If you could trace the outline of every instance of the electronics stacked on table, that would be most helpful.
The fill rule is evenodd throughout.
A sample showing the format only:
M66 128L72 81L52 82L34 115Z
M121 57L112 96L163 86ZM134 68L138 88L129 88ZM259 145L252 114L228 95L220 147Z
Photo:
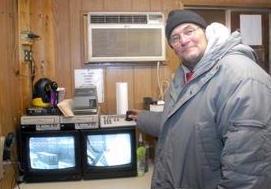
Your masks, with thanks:
M63 130L84 129L91 129L108 128L127 127L131 127L136 126L136 122L134 121L126 121L126 116L124 115L102 115L98 116L98 114L93 114L89 115L76 115L72 117L67 117L54 115L40 116L30 116L26 115L21 117L21 129L24 130L38 131L53 130Z
M28 182L35 182L58 181L88 179L95 179L119 177L136 176L137 172L136 167L136 152L135 121L125 121L125 115L106 115L91 114L87 115L76 115L72 117L67 117L55 115L35 116L26 115L21 117L21 123L19 135L19 148L20 160L23 171L23 181Z
M90 87L84 88L75 88L74 91L73 105L72 110L73 108L73 113L78 115L79 114L84 115L89 114L93 114L97 113L98 105L97 93L96 86L92 85Z
M87 87L75 88L73 99L65 99L60 102L55 99L58 99L57 84L46 78L39 79L34 87L32 107L27 109L27 115L21 117L21 124L18 135L19 137L18 147L22 171L23 181L30 182L63 181L86 179L98 179L118 177L137 176L136 147L135 121L126 121L126 115L98 115L98 103L96 87L92 85ZM61 116L59 112L51 112L51 110L59 110L66 116Z
M30 115L59 115L60 113L57 107L57 103L59 102L59 98L58 85L56 82L51 80L47 78L40 78L34 85L33 87L32 102L31 106L26 109L27 114Z

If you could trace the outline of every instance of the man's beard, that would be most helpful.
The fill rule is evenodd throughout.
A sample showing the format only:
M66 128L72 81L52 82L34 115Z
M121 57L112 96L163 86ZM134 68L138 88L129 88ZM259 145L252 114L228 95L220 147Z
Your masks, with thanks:
M196 65L201 59L203 56L203 54L201 54L195 57L193 57L189 59L181 58L182 63L188 68L191 70L193 70Z

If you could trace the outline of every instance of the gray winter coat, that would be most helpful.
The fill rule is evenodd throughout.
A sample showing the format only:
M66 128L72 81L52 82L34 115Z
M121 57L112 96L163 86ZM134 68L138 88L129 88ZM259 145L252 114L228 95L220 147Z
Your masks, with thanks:
M151 112L144 112L139 115L137 124L145 132L159 137L156 153L155 167L152 180L152 189L271 189L271 77L259 67L255 62L254 52L247 46L240 44L240 34L235 32L222 44L212 46L197 65L195 69L194 79L185 85L182 68L178 68L167 95L163 113Z

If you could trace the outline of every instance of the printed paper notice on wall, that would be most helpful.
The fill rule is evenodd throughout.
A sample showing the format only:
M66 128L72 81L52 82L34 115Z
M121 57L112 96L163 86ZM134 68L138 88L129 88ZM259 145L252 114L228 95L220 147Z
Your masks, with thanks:
M76 69L74 70L75 88L87 87L91 85L95 85L97 89L98 103L100 103L104 102L104 88L103 69Z
M262 19L261 15L240 15L240 29L242 40L243 43L249 45L262 45Z

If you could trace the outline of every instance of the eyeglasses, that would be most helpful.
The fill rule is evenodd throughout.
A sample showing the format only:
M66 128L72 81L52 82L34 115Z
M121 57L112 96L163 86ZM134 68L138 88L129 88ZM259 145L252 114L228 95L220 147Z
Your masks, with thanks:
M184 38L186 39L190 38L194 35L195 31L196 31L201 27L195 27L197 28L191 27L187 28L183 31L183 32L175 34L170 37L169 41L172 46L176 46L180 41L180 40Z

